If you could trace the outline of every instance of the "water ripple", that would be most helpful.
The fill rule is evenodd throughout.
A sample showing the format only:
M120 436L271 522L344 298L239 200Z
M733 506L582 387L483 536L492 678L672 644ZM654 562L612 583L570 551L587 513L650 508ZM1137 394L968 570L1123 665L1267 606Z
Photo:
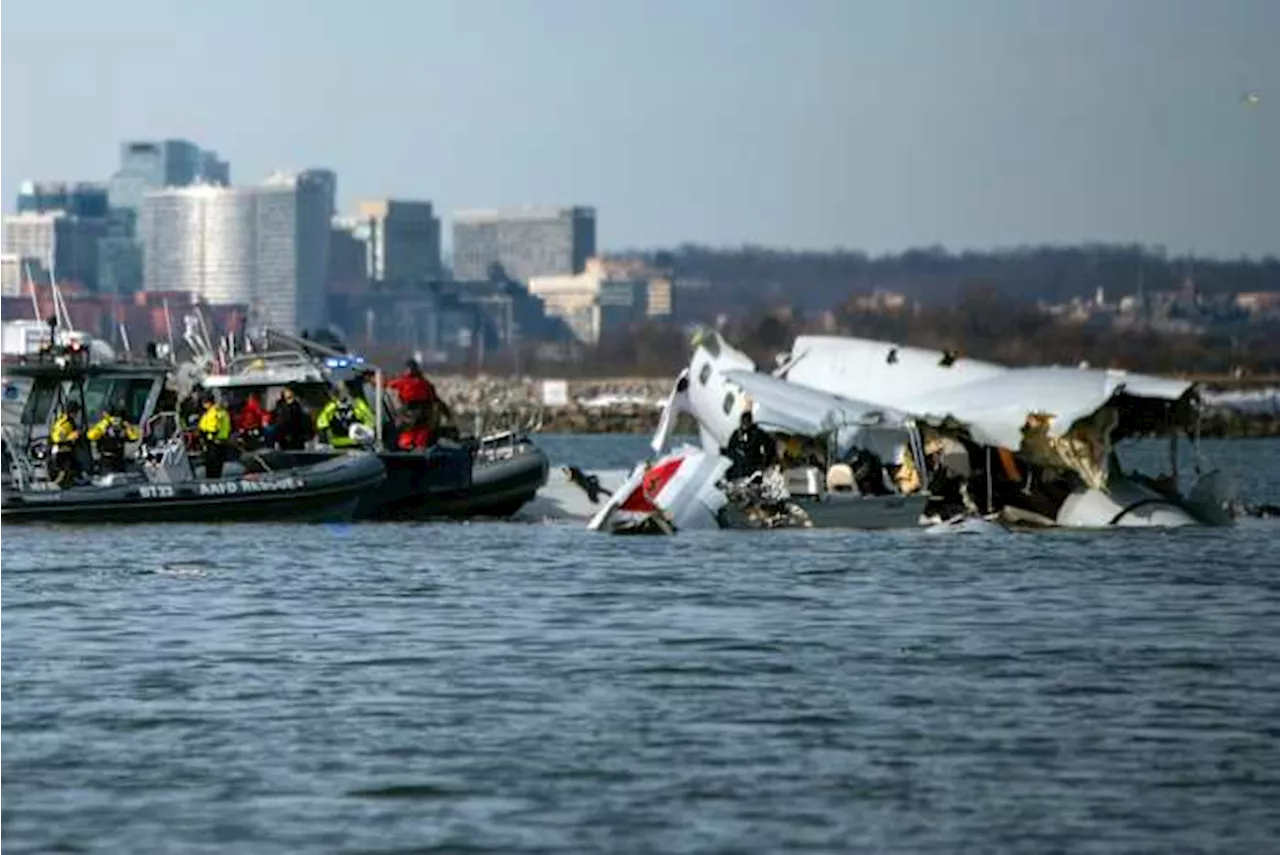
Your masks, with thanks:
M485 852L956 851L1267 852L1280 833L1280 525L1249 524L1228 530L960 538L901 533L775 532L609 540L568 526L146 527L76 530L73 561L59 531L12 527L3 542L3 843L7 851Z

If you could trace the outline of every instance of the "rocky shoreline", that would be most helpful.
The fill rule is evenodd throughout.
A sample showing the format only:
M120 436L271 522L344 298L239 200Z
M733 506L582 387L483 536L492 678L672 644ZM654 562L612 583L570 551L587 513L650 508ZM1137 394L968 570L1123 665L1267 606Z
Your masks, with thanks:
M511 427L533 428L542 433L569 434L651 434L657 427L662 407L672 390L672 379L623 378L564 381L564 403L555 405L544 404L544 381L527 378L441 376L433 379L443 397L449 402L459 423L466 428L503 429ZM1280 437L1280 410L1244 411L1224 406L1207 407L1200 434L1207 438L1257 438Z

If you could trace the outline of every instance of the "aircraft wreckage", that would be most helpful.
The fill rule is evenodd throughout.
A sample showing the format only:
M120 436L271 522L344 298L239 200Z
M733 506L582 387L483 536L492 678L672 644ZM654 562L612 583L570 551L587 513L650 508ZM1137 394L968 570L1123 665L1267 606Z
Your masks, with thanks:
M943 352L857 338L801 336L771 374L759 371L753 361L713 331L695 335L692 360L678 378L652 442L655 459L639 464L591 519L589 528L616 533L673 532L686 529L749 527L907 528L925 524L1092 528L1230 525L1228 481L1219 471L1203 472L1198 449L1199 398L1193 383L1124 372L1055 367L1011 368ZM778 444L778 462L745 478L728 478L732 463L723 452L744 411ZM1154 477L1123 469L1116 446L1139 437L1168 439L1170 471ZM1179 441L1188 438L1195 448L1195 482L1187 494L1179 492ZM668 449L678 417L689 414L698 427L699 443Z

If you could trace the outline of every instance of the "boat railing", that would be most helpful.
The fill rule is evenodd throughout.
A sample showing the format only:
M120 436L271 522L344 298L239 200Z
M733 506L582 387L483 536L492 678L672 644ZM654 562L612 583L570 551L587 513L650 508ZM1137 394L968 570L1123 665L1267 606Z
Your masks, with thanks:
M518 435L538 432L545 422L545 409L539 405L530 407L521 406L511 407L477 409L473 415L473 435L478 439L511 433Z
M38 465L29 452L29 445L24 433L12 425L3 427L3 440L9 461L9 473L12 485L20 490L24 490L37 481L46 480L44 466Z
M177 483L190 480L195 476L189 456L179 414L174 412L155 413L144 423L142 453L142 469L149 483Z
M473 436L479 445L477 451L478 455L489 461L509 459L530 445L529 434L537 432L543 424L543 414L541 407L527 412L523 408L479 411L474 414Z

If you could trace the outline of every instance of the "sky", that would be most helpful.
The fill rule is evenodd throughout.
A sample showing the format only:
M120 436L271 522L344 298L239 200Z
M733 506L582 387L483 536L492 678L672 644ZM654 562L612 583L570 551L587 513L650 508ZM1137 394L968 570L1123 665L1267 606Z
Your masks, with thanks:
M953 250L1086 241L1142 242L1200 255L1280 254L1280 3L1275 0L645 0L221 0L216 4L165 0L7 0L0 29L0 188L8 211L24 178L106 179L116 166L121 139L186 137L230 159L234 183L254 183L276 168L327 167L338 172L340 209L379 196L430 199L450 226L454 209L524 204L585 204L597 207L600 248L606 250L696 244L858 249L874 254L937 243Z

